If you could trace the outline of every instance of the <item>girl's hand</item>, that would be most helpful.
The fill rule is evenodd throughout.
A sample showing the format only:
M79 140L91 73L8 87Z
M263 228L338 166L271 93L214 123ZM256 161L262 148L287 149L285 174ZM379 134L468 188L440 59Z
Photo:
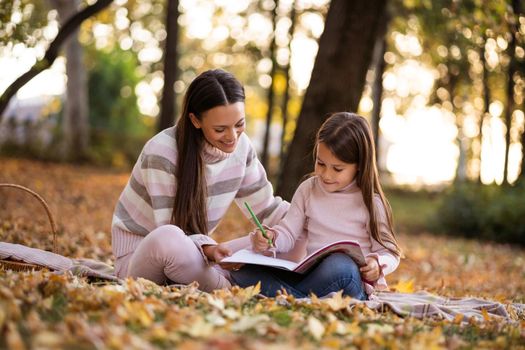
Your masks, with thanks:
M374 282L379 279L380 273L380 268L377 259L373 257L367 257L366 260L366 265L360 268L361 275L362 279L370 282Z
M208 259L212 262L219 262L224 258L230 256L232 254L231 250L222 244L217 244L219 245L206 245L202 247L204 253Z
M261 253L266 251L273 247L273 243L276 235L275 231L271 229L266 226L264 226L268 238L265 238L260 230L257 229L256 231L251 233L250 236L251 236L252 250L258 253ZM271 246L268 241L272 242Z

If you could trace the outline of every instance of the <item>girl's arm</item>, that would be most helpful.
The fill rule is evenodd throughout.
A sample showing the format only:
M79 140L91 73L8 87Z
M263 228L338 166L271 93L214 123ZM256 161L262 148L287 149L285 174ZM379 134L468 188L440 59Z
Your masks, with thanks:
M259 229L256 230L252 237L252 246L255 252L262 252L266 250L271 246L269 242L273 241L276 251L281 253L291 251L294 247L296 242L303 231L306 217L305 212L305 195L303 190L305 186L301 185L297 190L293 198L289 209L286 215L280 223L272 227L265 227L266 237L264 237Z
M289 252L294 246L296 242L303 232L305 227L306 217L305 211L306 209L306 201L308 197L308 191L310 187L310 181L308 180L300 185L293 196L290 208L282 221L278 225L271 227L276 233L275 245L278 252Z
M366 257L373 257L377 259L379 265L381 276L382 277L393 272L398 266L400 261L400 257L394 254L388 249L371 237L371 253ZM377 215L379 232L390 232L391 228L389 227L386 215L386 211L382 202L378 196L374 196L374 203ZM392 244L385 242L388 247L395 248Z

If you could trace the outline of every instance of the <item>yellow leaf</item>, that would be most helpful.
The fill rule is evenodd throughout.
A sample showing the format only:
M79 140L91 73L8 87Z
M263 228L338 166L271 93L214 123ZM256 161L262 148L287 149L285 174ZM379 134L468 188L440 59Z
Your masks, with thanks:
M337 333L338 335L338 330L341 329L341 322L338 320L332 320L334 321L330 321L330 322L326 328L325 332L328 336L330 334Z
M409 279L411 280L401 280L396 284L392 287L398 292L403 293L413 293L414 291L414 279Z
M333 338L325 341L323 341L323 347L325 347L335 349L339 349L343 348L340 340Z
M453 321L454 324L459 324L463 321L464 317L464 315L460 313L457 313Z
M488 311L484 308L482 308L481 313L482 311L482 315L485 321L490 321L491 319L490 314L489 316Z
M155 340L162 341L167 339L169 335L169 334L165 328L161 326L157 325L154 325L151 330L150 333L150 337Z
M350 303L350 298L343 298L342 293L342 291L338 291L333 297L325 299L322 301L325 303L329 306L332 311L337 311L345 309Z
M7 325L7 331L5 340L7 347L7 348L15 350L21 350L25 349L25 346L19 333L17 327L14 323L9 322Z
M4 306L2 302L0 302L0 329L3 329L3 326L5 321L7 317L6 316L6 312L4 310Z
M258 282L255 286L251 286L243 289L241 288L237 290L236 291L236 296L242 301L246 301L259 294L260 292L260 282Z
M233 320L239 318L240 316L239 312L236 310L231 308L227 308L223 310L222 311L223 315L229 319Z
M381 335L394 332L394 327L389 324L381 324L371 323L367 325L366 335L368 336L372 336L376 334L381 334Z
M311 334L314 338L314 339L319 340L321 339L325 332L325 328L323 324L316 318L312 316L309 316L308 321L308 328Z
M314 305L318 305L320 304L320 300L315 294L311 294L310 300L311 298L311 304Z
M358 322L349 323L338 321L334 321L331 325L335 323L335 328L334 332L339 335L346 335L348 334L353 335L358 334L361 332L361 328L359 326Z
M216 298L210 295L207 295L207 299L209 304L220 310L223 310L225 306L223 300L219 298Z
M62 343L63 336L57 333L53 333L49 331L43 331L35 335L32 345L32 347L39 348L59 348Z
M139 308L136 312L135 316L144 327L148 327L153 323L153 319L152 317L146 308Z
M206 337L211 335L213 331L214 327L213 325L207 322L204 319L200 318L190 326L187 328L187 332L190 336L195 337Z
M223 317L215 312L210 314L209 314L205 316L206 321L215 326L224 326L227 322Z
M261 314L252 316L248 315L241 317L236 323L232 325L231 330L237 332L242 332L268 322L270 321L270 317L268 315L264 314Z

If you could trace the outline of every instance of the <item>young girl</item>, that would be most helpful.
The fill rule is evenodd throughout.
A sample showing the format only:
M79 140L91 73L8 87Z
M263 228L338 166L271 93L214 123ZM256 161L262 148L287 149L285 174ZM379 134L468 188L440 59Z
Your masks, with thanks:
M112 249L116 259L115 266L117 277L142 277L160 284L171 282L187 284L197 280L200 289L207 291L230 286L229 270L237 265L215 265L210 263L219 261L233 251L250 246L249 236L218 245L209 235L213 231L233 201L240 205L245 214L249 215L242 205L244 201L249 202L260 217L269 225L279 222L287 211L289 204L278 197L273 197L273 190L247 136L243 133L245 126L244 89L234 76L222 70L210 70L197 76L188 88L184 98L182 113L176 125L161 132L147 142L117 203L112 222Z
M356 114L343 112L334 114L324 122L317 135L315 150L315 167L314 176L301 183L294 195L288 213L280 223L266 231L278 252L284 252L293 248L297 238L305 229L307 240L307 250L308 254L331 242L347 239L354 240L360 244L366 259L366 266L359 268L349 256L341 253L331 254L307 273L303 275L278 269L253 265L247 265L232 274L233 281L243 287L261 282L261 293L272 297L282 288L296 297L305 297L312 293L321 296L340 290L346 295L363 300L376 288L383 289L387 286L384 276L397 269L401 253L393 231L391 208L382 191L376 166L374 145L369 125L366 119ZM252 249L257 252L263 252L269 249L268 240L258 230L253 234Z

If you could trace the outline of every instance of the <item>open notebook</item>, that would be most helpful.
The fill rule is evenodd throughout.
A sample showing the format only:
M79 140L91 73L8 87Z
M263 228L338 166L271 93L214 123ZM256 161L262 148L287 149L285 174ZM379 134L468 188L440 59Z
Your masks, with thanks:
M247 249L245 249L238 251L231 256L224 259L220 262L242 263L268 266L287 270L299 273L304 273L310 269L315 264L328 255L335 252L342 252L349 255L354 260L358 266L362 266L366 265L365 258L360 246L357 242L348 240L344 240L331 243L323 247L312 253L299 262L295 262L287 260L265 256Z

